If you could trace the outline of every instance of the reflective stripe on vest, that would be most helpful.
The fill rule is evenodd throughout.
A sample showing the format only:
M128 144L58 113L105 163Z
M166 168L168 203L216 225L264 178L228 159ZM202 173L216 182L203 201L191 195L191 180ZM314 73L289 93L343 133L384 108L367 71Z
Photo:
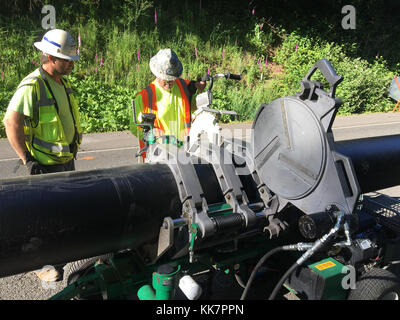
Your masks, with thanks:
M184 121L185 135L189 135L189 131L191 126L191 110L189 98L189 92L187 83L182 79L178 78L176 82L180 89L184 105ZM183 90L185 94L185 98L183 98L182 92Z
M147 95L148 103L147 108L147 110L145 105L145 112L153 113L157 114L158 109L157 107L156 90L155 86L152 82L150 85L145 88ZM164 131L164 128L159 118L157 117L156 116L155 123L155 128L153 128L153 130L156 136L161 136Z
M144 113L153 113L153 105L155 101L154 102L153 95L153 91L154 93L153 87L149 85L145 88L147 95L147 99L148 99L147 103L149 104L145 105L145 108L149 108L147 109L149 110Z
M70 150L69 146L63 146L58 144L54 144L49 142L44 141L36 137L34 137L32 142L37 145L45 148L50 150L51 152L55 153L59 153L61 152L66 153L70 152Z
M32 141L33 143L37 145L48 149L53 153L61 153L59 152L67 153L71 152L69 145L68 146L64 145L56 144L44 141L36 137L34 137ZM81 142L82 138L82 134L79 134L79 139Z

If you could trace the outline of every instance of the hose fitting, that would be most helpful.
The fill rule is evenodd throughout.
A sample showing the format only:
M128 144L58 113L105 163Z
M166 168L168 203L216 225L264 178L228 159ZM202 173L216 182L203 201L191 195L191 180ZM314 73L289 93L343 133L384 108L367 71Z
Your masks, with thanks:
M326 234L316 241L315 242L312 247L301 256L296 262L297 266L302 264L319 250L322 246L336 235L340 230L341 226L344 222L344 213L339 211L340 212L334 212L337 217L337 218L336 222L333 228Z

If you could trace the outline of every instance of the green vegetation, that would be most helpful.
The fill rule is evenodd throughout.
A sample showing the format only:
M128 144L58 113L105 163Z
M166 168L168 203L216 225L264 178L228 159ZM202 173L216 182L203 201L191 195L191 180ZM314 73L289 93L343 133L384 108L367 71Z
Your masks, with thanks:
M382 57L377 58L371 63L358 57L354 58L347 56L343 47L332 43L323 42L306 37L301 37L295 33L291 33L284 41L275 58L276 63L282 66L285 71L280 79L274 79L274 86L281 96L289 95L298 90L299 82L305 75L315 62L324 58L328 59L334 67L337 73L344 76L344 80L338 87L336 96L342 98L343 104L339 110L339 114L357 114L367 112L384 112L391 111L394 105L393 101L387 96L387 91L393 76L393 72L387 67L386 62Z
M70 77L79 99L84 132L116 131L128 129L131 101L135 94L154 79L147 65L150 59L159 49L169 47L176 51L184 66L183 78L194 79L207 73L222 72L242 73L244 79L239 82L217 80L214 89L214 107L238 112L240 121L252 120L260 104L288 95L293 95L300 90L299 82L315 62L323 58L328 59L344 80L337 90L337 95L345 102L338 113L344 114L391 111L395 102L388 97L387 91L394 74L398 73L399 44L396 38L399 7L395 1L380 1L364 0L352 1L357 10L357 30L342 30L341 25L343 1L292 1L286 0L250 1L171 0L167 1L145 0L86 0L65 2L60 0L47 1L31 0L26 8L26 1L17 0L0 4L0 74L0 120L19 82L37 67L40 53L31 44L40 40L45 31L41 26L43 4L52 4L56 9L57 27L70 31L76 40L80 37L80 51L81 57ZM4 129L0 123L0 137L4 137Z

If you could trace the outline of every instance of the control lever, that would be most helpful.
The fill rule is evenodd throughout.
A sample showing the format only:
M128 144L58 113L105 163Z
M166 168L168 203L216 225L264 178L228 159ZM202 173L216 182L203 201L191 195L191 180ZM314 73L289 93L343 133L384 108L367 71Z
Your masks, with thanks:
M330 63L327 59L321 59L312 67L308 73L300 83L302 88L302 93L298 94L299 98L303 100L307 99L311 99L314 92L316 88L322 88L322 83L317 81L311 81L311 78L316 71L316 70L320 70L322 74L328 82L330 86L330 89L328 94L331 98L335 98L335 93L337 87L343 79L343 76L338 75Z

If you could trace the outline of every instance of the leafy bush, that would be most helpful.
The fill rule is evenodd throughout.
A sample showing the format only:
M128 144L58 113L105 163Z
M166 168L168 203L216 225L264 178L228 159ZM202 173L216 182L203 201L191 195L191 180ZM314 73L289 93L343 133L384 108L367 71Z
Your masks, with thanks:
M121 131L129 129L129 112L132 100L134 96L135 92L131 89L126 88L119 85L109 85L103 82L97 81L90 77L79 80L75 76L70 76L70 80L79 101L79 107L81 118L81 122L82 128L85 133L94 132Z
M339 110L339 114L349 114L369 112L385 112L390 111L393 106L393 101L389 98L387 93L393 74L386 66L385 61L381 58L377 58L372 64L360 58L350 58L345 55L342 46L332 43L323 42L318 39L314 40L307 37L301 37L294 32L286 38L276 56L276 62L284 67L283 79L275 80L274 85L278 90L280 96L292 95L299 91L299 82L317 61L324 58L329 60L338 74L344 77L336 92L336 96L342 99L343 103ZM324 82L320 73L317 79L317 71L313 78Z

